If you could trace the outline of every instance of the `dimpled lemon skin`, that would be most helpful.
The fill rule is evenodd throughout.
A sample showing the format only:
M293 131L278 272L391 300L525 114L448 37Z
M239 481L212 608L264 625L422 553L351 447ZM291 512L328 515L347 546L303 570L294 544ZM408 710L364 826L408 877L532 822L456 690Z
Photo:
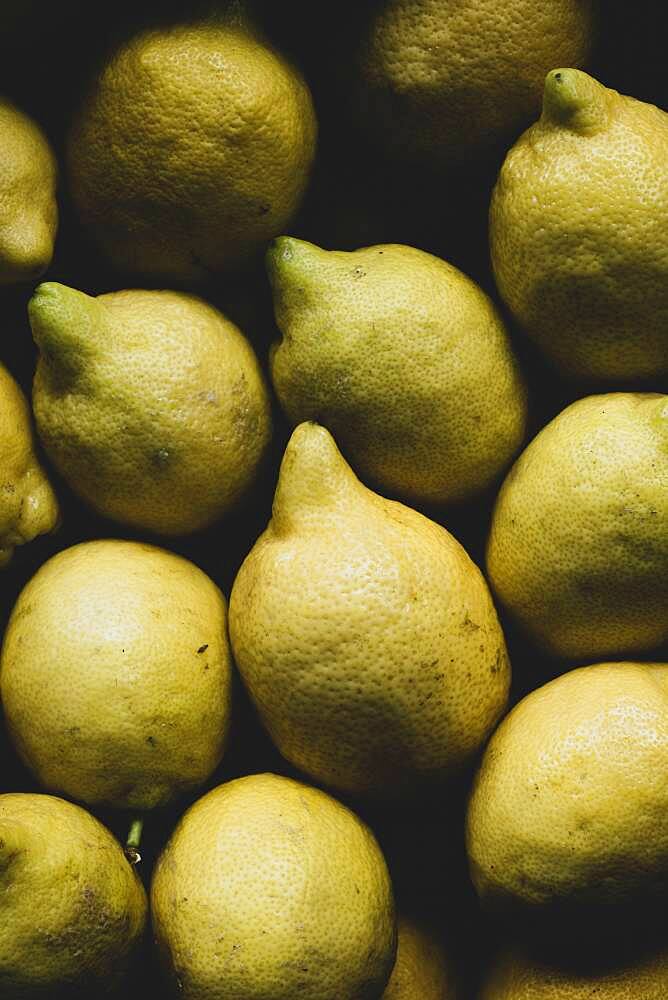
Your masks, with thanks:
M87 999L112 992L121 982L146 923L147 903L144 888L117 841L106 828L82 808L53 796L17 793L0 795L0 890L2 901L2 919L0 923L0 993L4 1000Z
M47 789L95 805L139 810L162 806L206 781L223 755L229 722L231 691L231 660L226 633L226 606L221 592L203 572L184 558L143 543L108 540L83 543L62 551L45 563L22 591L9 619L0 662L0 694L9 734L23 760Z
M487 548L487 574L495 594L535 643L554 656L574 662L655 650L668 636L668 396L649 393L615 393L585 397L565 409L535 437L512 468L496 500Z
M668 664L620 662L597 664L568 672L525 697L499 726L488 745L475 780L467 814L467 847L474 884L483 902L493 907L515 906L537 909L554 904L610 904L632 899L639 894L666 893L668 873Z
M395 923L391 884L384 858L370 830L357 816L327 794L293 780L269 774L246 776L218 787L198 801L181 819L157 864L151 887L151 908L155 938L177 995L185 1000L292 1000L299 995L313 1000L373 1000L382 994L395 957Z
M607 89L586 74L569 68L551 71L546 78L543 112L540 120L522 136L508 154L495 187L490 210L490 245L495 277L500 294L523 330L564 374L582 379L625 380L666 375L668 371L668 114L655 107Z
M0 363L0 569L10 561L15 547L30 541L39 535L54 530L59 523L59 508L56 496L36 456L29 407L19 387L4 366Z
M543 964L520 952L504 952L493 964L491 971L487 975L479 1000L664 1000L668 993L668 953L665 951L650 955L632 963L621 964L607 969L588 972Z
M33 404L38 432L47 453L71 488L102 515L133 527L166 535L186 534L205 529L239 503L254 480L272 433L271 409L267 388L254 350L237 327L201 298L180 292L131 290L92 297L57 283L40 284L29 305L30 322L40 353L33 388Z
M0 160L0 286L34 280L44 272L51 262L58 219L56 196L57 168L55 157L44 135L36 123L6 100L0 97L0 146L2 153Z
M397 955L390 980L380 1000L456 1000L455 982L450 960L438 931L425 922L400 913L397 923L398 932Z
M279 238L266 257L273 288L277 322L284 335L271 357L272 378L282 406L294 424L313 418L326 425L357 472L380 489L410 502L440 504L462 501L482 492L503 473L521 446L526 428L526 389L500 315L484 292L460 271L435 256L404 245L376 245L350 253L326 251L297 239Z
M310 93L296 70L240 24L204 24L149 31L132 37L112 57L78 113L68 141L68 167L74 202L83 222L116 266L130 272L183 282L202 281L241 262L273 236L285 230L297 208L306 185L315 150L316 124Z
M366 131L396 156L419 161L427 168L467 164L474 155L482 156L510 141L537 115L544 75L556 65L584 65L593 39L595 4L588 0L555 0L548 4L533 0L388 0L373 13L357 55L353 114L361 114Z
M244 561L233 586L230 602L230 635L236 664L275 744L287 759L318 781L353 795L396 798L425 793L462 769L478 751L507 705L510 670L504 639L484 577L458 542L442 527L410 508L372 493L355 477L326 428L305 422L294 431L283 458L269 526Z

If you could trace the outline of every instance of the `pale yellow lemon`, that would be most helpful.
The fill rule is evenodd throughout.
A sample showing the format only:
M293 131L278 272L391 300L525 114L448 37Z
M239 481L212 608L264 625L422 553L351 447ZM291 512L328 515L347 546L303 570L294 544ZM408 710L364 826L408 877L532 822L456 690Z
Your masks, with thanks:
M417 503L445 504L468 499L490 486L503 472L521 446L526 427L526 389L504 322L487 295L461 271L439 258L409 246L378 245L351 252L329 252L303 241L284 237L276 240L266 255L277 321L283 337L271 353L272 380L282 405L293 424L313 418L327 427L358 474L384 492Z
M182 282L202 281L240 263L290 223L304 192L315 150L316 122L310 93L299 72L244 22L234 18L150 29L135 35L113 52L76 115L68 140L68 170L75 205L84 224L116 266L130 272Z
M33 403L38 431L47 453L72 488L101 514L137 528L169 535L190 533L205 528L237 505L253 483L271 435L272 423L268 391L254 350L237 326L201 298L181 292L132 290L111 293L95 298L59 283L40 284L29 304L30 323L40 354L33 389Z
M0 363L0 569L10 561L14 548L56 528L59 520L59 508L57 499L36 453L29 406L20 388L5 367Z
M232 666L226 630L226 602L216 585L189 560L145 543L104 540L82 543L62 551L45 563L21 592L7 625L0 662L0 696L9 734L20 755L45 788L99 806L143 810L164 805L206 781L222 758L229 727Z
M664 376L668 373L668 115L661 109L610 90L583 72L570 68L553 70L546 76L542 116L507 153L489 209L491 254L498 290L520 326L563 373L580 378L619 380Z
M512 467L496 500L487 547L487 570L494 592L535 643L561 659L579 661L651 651L668 638L668 396L650 393L612 393L586 397L570 405L541 430Z
M395 921L391 884L383 856L369 828L356 815L322 791L271 773L244 777L219 786L192 806L177 826L157 863L151 886L151 906L154 930L166 972L182 1000L267 1000L292 1000L299 995L314 1000L361 1000L380 996L389 976L395 956Z
M501 723L487 746L472 791L467 817L467 845L474 883L483 902L493 907L521 907L536 912L545 907L579 904L615 904L645 896L662 896L668 883L668 663L609 662L576 669L561 676L526 696Z
M46 997L65 998L105 996L119 986L143 932L148 906L143 886L112 833L81 807L49 795L15 793L0 795L0 895L3 903L0 924L0 991L7 1000L35 1000Z
M243 563L234 583L230 601L230 633L235 661L263 721L282 754L316 780L357 795L410 796L436 786L465 766L479 750L506 707L510 670L503 634L484 578L464 549L446 529L406 506L374 494L357 479L325 427L306 422L294 430L282 462L270 523Z

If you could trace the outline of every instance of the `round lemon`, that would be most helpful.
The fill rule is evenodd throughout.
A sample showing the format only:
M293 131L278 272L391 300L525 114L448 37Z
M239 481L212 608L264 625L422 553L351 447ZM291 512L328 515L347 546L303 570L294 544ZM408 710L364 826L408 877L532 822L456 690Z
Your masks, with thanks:
M152 29L133 36L112 54L78 111L68 141L68 170L74 202L83 223L118 269L179 282L199 282L240 263L289 224L304 192L315 150L316 122L309 90L296 69L237 18Z
M668 640L668 396L649 393L614 393L590 396L573 403L541 430L515 463L501 489L494 508L487 548L488 577L496 594L534 642L557 658L578 661L650 651Z
M229 726L232 668L226 629L226 602L215 584L192 563L174 554L143 543L105 540L86 542L64 550L46 562L23 589L9 619L0 657L0 696L10 736L21 757L46 789L64 794L93 805L140 810L161 806L200 785L210 776L222 757Z
M491 907L514 907L535 913L543 909L585 904L615 904L645 896L662 896L668 884L668 786L665 777L668 766L668 663L613 662L578 668L530 693L505 717L487 746L473 788L467 815L467 845L473 880L482 900Z
M38 1000L45 997L65 999L106 995L119 986L143 932L147 913L147 903L143 886L113 835L84 809L54 796L16 793L0 795L0 890L2 901L2 919L0 923L0 993L9 1000Z
M299 995L314 1000L360 1000L380 996L389 976L395 956L395 923L391 884L383 857L371 832L359 818L327 794L293 780L270 774L251 775L219 786L192 806L181 820L157 863L151 887L151 907L154 930L165 967L182 1000L226 1000L237 996L249 1000L292 1000Z
M592 0L553 0L548 4L533 0L389 0L373 6L361 25L353 19L344 44L353 49L344 64L347 78L342 83L350 95L348 113L358 119L374 142L397 158L419 163L427 170L471 163L503 146L525 127L539 108L543 78L556 65L585 65L595 37L596 5Z

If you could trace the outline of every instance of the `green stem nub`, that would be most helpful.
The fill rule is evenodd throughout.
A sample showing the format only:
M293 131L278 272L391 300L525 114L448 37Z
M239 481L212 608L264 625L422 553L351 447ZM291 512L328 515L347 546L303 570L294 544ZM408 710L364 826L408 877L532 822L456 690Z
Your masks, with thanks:
M133 820L126 840L125 849L125 854L131 864L136 865L141 861L141 855L139 851L144 821L143 817L138 817Z

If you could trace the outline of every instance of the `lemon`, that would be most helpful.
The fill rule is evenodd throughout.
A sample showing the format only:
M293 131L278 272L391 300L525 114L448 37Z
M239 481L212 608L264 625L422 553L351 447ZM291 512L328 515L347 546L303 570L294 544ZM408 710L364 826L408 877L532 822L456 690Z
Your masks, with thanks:
M574 661L650 651L668 639L668 408L668 396L649 393L614 393L588 396L570 405L541 430L515 463L496 500L487 547L487 570L494 592L534 641L554 656Z
M142 810L164 805L206 781L221 759L229 726L232 667L226 631L226 606L222 594L209 578L192 563L167 551L137 542L106 540L81 543L62 551L45 563L21 592L7 625L0 662L0 695L9 733L20 755L45 788L93 805Z
M240 330L213 307L197 297L180 292L131 290L93 297L56 283L40 284L29 305L30 322L40 353L33 389L33 403L38 431L47 453L71 487L99 513L134 527L169 535L190 533L207 527L241 501L254 480L272 434L269 395L255 354Z
M668 767L668 663L600 663L570 671L526 696L501 723L486 748L473 788L467 816L467 843L473 879L481 899L491 906L515 905L536 910L556 904L610 904L632 899L641 894L662 894L668 883L668 788L665 778Z
M420 163L426 170L468 164L507 143L529 123L539 107L542 82L547 71L559 64L583 65L588 58L595 34L595 3L590 0L553 0L549 5L536 0L507 0L503 5L493 0L389 0L374 7L361 28L354 20L346 38L352 51L344 63L350 115L358 118L367 136L394 157Z
M83 223L118 269L181 282L201 281L242 262L268 239L285 229L296 211L307 182L315 150L316 122L309 90L296 69L263 41L243 18L157 28L134 35L111 55L76 116L68 141L68 168L74 202Z
M241 778L219 786L192 806L179 823L157 863L151 887L151 906L154 930L164 965L183 1000L226 1000L243 996L244 1000L292 1000L299 995L314 1000L365 1000L380 996L390 974L395 953L395 923L391 884L383 856L371 832L359 818L325 793L295 781L268 773Z
M574 377L622 381L668 374L668 113L607 88L583 72L568 68L552 70L545 79L542 115L509 152L496 185L490 211L490 246L498 289L519 324L561 372Z
M484 490L501 475L522 444L526 426L526 390L503 321L487 295L458 269L432 255L408 246L378 245L350 253L326 251L297 239L279 238L270 249L267 257L278 325L284 336L271 355L272 378L281 404L293 423L314 419L327 426L359 475L382 490L411 502L440 504L465 500Z
M3 998L29 1000L46 997L63 998L103 996L119 985L143 932L147 911L145 891L117 841L102 824L80 807L53 796L17 793L0 795L0 891L2 899L2 919L0 923L0 991Z
M285 757L316 780L352 794L400 797L431 789L464 767L480 748L506 707L510 670L503 636L485 580L464 549L444 528L415 511L371 492L355 477L326 428L306 422L294 430L282 461L271 521L237 573L230 600L230 634L235 661L273 741Z
M36 454L29 407L20 388L0 362L0 568L8 563L16 546L32 540L39 535L55 530L59 521L58 501Z
M517 948L501 953L486 974L480 1000L592 1000L664 1000L668 990L668 954L664 951L655 952L630 961L619 962L615 956L609 956L605 968L586 968L557 965L539 960Z
M0 144L2 151L0 168L0 286L37 279L51 263L58 220L56 196L57 168L55 157L41 128L28 116L4 98L0 97Z
M428 921L400 911L397 922L398 933L397 956L390 980L380 1000L455 1000L456 992L451 957L448 953L436 927Z

